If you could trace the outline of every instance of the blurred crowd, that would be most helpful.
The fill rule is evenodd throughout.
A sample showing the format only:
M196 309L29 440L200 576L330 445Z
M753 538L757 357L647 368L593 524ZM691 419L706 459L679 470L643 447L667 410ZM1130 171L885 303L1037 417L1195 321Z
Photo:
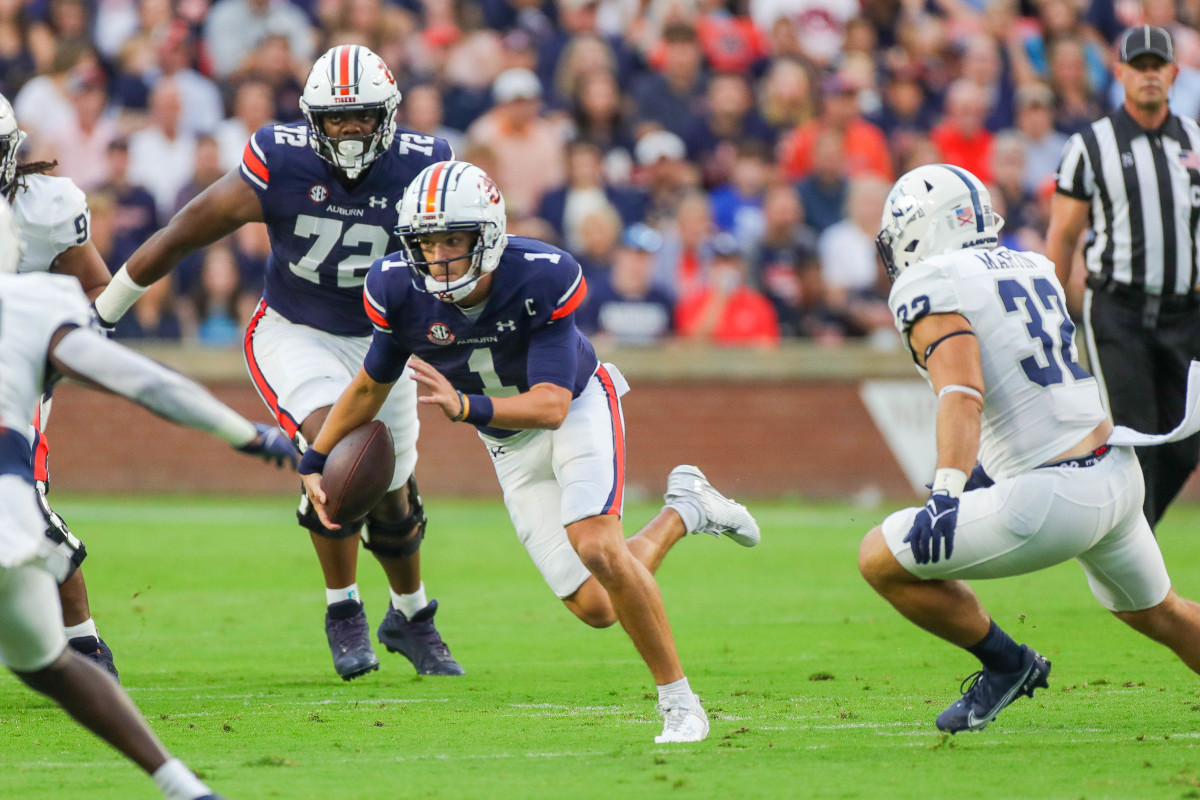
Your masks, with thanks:
M1171 96L1173 111L1195 119L1200 112L1200 0L486 0L0 0L0 86L30 137L22 160L51 160L89 194L95 243L112 270L186 202L239 163L248 136L263 124L298 120L301 85L315 57L334 44L363 43L384 57L401 86L400 125L450 139L458 155L488 170L507 195L511 233L537 236L567 248L582 262L591 292L577 319L588 333L623 344L651 343L673 336L731 345L766 345L798 336L829 345L860 336L884 348L897 343L886 304L887 285L873 243L889 182L912 166L944 160L968 168L987 182L1006 224L1005 244L1038 249L1044 236L1055 168L1066 137L1112 109L1121 99L1111 77L1115 40L1126 25L1150 23L1172 31L1181 72ZM135 307L119 334L234 344L260 291L269 242L263 226L250 226L190 259Z

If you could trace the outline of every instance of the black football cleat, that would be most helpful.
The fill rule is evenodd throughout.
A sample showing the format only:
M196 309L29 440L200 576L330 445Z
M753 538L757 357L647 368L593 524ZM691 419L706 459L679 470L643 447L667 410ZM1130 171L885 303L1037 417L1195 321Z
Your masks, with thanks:
M400 653L411 661L419 675L457 676L465 674L463 667L454 659L433 623L433 618L437 609L437 600L432 600L427 606L416 613L411 620L389 604L388 611L377 632L378 638L389 652Z
M362 604L355 600L348 599L328 606L325 620L325 628L335 668L339 676L348 681L379 668L379 662L373 651L369 637L369 627Z
M1021 667L1010 673L997 673L984 669L970 676L963 682L962 697L937 716L936 725L939 730L953 734L962 731L981 731L1006 707L1023 694L1032 698L1035 688L1048 688L1048 677L1052 663L1035 651L1023 645L1023 659Z
M119 677L111 650L102 639L95 636L80 636L68 640L68 644L71 648L103 669L119 682Z

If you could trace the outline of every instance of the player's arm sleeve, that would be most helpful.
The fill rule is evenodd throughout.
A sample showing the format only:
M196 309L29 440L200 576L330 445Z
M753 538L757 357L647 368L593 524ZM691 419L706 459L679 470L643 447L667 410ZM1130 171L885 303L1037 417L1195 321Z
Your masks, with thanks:
M66 333L51 348L52 365L61 373L122 396L169 420L218 437L238 448L256 439L257 431L253 424L219 401L199 384L88 329L76 327Z
M574 313L586 297L587 286L580 266L572 260L564 272L566 279L559 287L560 291L554 299L553 308L547 321L532 332L528 362L527 377L530 387L541 383L550 383L568 388L573 387L578 363L578 340L580 336L575 323Z
M389 320L389 311L386 304L386 286L380 262L376 262L368 274L363 293L364 308L374 328L372 341L364 360L363 368L371 379L381 384L390 384L399 379L411 354L401 343Z
M1055 191L1061 194L1080 200L1089 200L1095 192L1095 175L1083 134L1077 133L1069 138L1057 169Z
M267 193L270 185L270 172L268 164L269 138L272 134L270 127L264 127L255 132L248 141L244 150L239 169L239 173L243 180L251 186L261 198Z

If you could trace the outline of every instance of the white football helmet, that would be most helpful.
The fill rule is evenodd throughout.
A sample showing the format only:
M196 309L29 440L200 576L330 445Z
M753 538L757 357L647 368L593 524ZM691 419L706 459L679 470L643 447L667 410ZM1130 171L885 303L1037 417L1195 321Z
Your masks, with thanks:
M877 248L892 281L905 269L928 257L965 248L995 248L999 242L999 232L1005 222L993 209L989 191L978 178L966 170L953 165L938 164L918 167L905 174L894 184L887 197L882 215L881 230L876 239Z
M0 273L17 274L21 253L21 242L14 215L10 204L0 195Z
M17 151L26 138L26 133L19 129L11 103L4 96L0 94L0 192L7 191L12 184L16 176L17 164Z
M471 163L460 161L443 161L428 166L408 185L397 207L399 221L395 231L401 243L401 251L411 268L414 288L433 295L446 302L457 302L468 296L479 279L495 270L507 243L505 202L497 186L483 170ZM422 235L448 231L466 231L478 233L474 248L461 258L470 258L469 270L454 281L432 276L429 267L436 262L426 261L419 241Z
M309 142L319 156L343 172L352 180L391 146L396 130L395 113L401 98L393 75L380 57L366 47L355 45L343 45L332 48L317 59L306 81L299 103L302 112L310 127ZM331 112L366 110L376 112L376 129L370 136L333 138L326 135L322 122L325 115Z

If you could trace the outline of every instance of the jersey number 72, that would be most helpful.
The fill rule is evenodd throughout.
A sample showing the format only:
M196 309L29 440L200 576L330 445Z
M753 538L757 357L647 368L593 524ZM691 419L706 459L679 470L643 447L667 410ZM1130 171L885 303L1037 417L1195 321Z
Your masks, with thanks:
M343 231L344 223L340 220L301 214L296 217L294 234L300 239L315 239L304 256L295 263L289 263L289 267L294 274L310 282L327 285L333 280L338 288L352 288L362 285L372 263L386 253L389 239L388 233L380 226L363 223L354 223ZM339 244L346 249L369 245L369 253L349 253L336 265L326 265L326 260Z

